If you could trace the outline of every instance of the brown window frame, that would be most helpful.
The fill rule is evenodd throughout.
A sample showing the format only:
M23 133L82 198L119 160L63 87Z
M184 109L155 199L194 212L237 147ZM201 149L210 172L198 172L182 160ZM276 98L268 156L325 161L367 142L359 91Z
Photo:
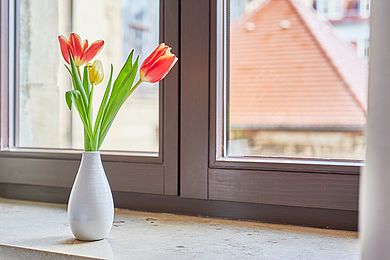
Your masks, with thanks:
M224 57L223 40L228 36L224 30L224 0L217 1L202 1L195 6L188 2L182 4L186 11L192 10L191 16L186 16L181 26L190 31L188 36L182 35L182 80L188 80L187 85L191 82L201 82L204 86L209 85L209 89L195 84L186 91L182 90L182 101L186 102L187 108L181 111L181 126L185 136L191 136L191 141L182 138L181 147L193 144L198 146L196 150L182 150L181 187L181 194L186 197L193 198L289 206L331 209L338 210L357 211L358 207L359 181L361 161L333 160L305 160L281 158L223 158L222 150L224 145L223 126L225 122L222 110L224 103L224 70L221 65ZM205 35L201 38L192 39L193 34ZM206 9L210 12L210 17L205 17ZM191 65L196 64L197 70L191 69ZM195 44L188 48L194 40ZM195 176L194 169L199 173ZM195 20L203 22L194 23ZM198 108L201 103L203 108ZM192 166L187 168L188 163Z

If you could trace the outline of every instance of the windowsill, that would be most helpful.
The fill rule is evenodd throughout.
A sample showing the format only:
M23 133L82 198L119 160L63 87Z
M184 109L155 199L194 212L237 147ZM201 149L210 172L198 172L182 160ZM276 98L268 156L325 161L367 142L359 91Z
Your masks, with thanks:
M76 256L83 256L87 258L110 259L170 259L174 258L215 259L318 259L359 259L358 241L356 232L330 230L242 221L236 221L219 219L183 216L170 214L151 213L122 210L116 210L114 225L108 239L95 242L82 242L74 240L67 223L66 209L65 205L12 200L0 198L0 258L8 256L27 256L31 258L43 259L56 257L56 259L81 259ZM64 258L59 258L59 254Z

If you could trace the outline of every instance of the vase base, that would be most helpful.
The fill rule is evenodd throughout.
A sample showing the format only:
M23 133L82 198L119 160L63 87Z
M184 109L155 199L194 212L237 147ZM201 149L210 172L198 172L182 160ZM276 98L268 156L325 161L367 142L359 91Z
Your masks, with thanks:
M106 238L91 239L83 239L75 237L75 240L77 240L81 242L91 242L104 240Z

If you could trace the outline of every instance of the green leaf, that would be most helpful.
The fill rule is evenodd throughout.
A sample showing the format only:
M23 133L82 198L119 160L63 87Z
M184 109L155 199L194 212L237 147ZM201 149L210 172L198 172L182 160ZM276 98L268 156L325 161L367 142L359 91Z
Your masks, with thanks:
M102 130L100 134L101 134L101 135L98 140L98 149L100 149L100 148L103 143L104 139L108 132L110 128L114 121L112 120L106 128Z
M98 149L103 141L117 114L124 103L131 94L140 83L140 81L135 85L133 85L138 69L139 55L134 63L132 63L130 67L126 62L124 66L126 69L122 68L121 72L117 77L121 76L121 80L116 80L115 82L121 82L120 85L117 85L116 91L114 94L115 83L114 83L113 92L109 100L108 105L103 116L103 119L101 129L99 132L98 145ZM122 73L127 73L124 78ZM130 71L127 69L131 67Z
M72 102L73 95L71 91L75 91L73 90L69 91L68 90L65 94L66 103L70 111L72 109L72 105L73 101Z
M114 92L116 91L118 87L122 84L123 81L126 77L131 71L133 66L133 60L134 48L129 55L127 59L114 82L113 91Z
M91 90L90 86L90 82L88 70L88 66L86 66L84 67L83 78L83 88L87 95L88 98L90 95L90 90Z
M91 151L93 150L91 146L91 142L88 134L86 129L85 128L84 126L84 150L87 151Z
M134 81L137 73L138 71L138 67L139 55L136 60L132 65L130 70L128 71L126 76L125 77L121 82L121 83L117 88L117 92L112 94L109 104L112 107L117 107L121 105L124 102L128 95L127 95L133 86ZM115 84L114 82L114 86L115 88Z
M92 128L93 122L93 97L94 87L92 84L91 89L89 94L88 105L87 114L89 123Z
M74 105L75 106L79 114L79 116L82 122L83 123L89 137L90 138L92 139L93 135L89 124L87 115L82 104L82 97L79 91L77 90L70 90L65 93L65 97L67 105L71 111L72 105Z
M112 92L108 101L108 106L109 106L114 103L114 99L117 98L119 92L123 89L123 85L127 78L130 73L132 72L133 68L133 56L134 50L132 50L127 59L120 72L114 82L114 84L112 88Z
M74 80L73 75L70 68L66 65L64 65L69 73L71 77L72 81L72 86L74 90L75 88L75 86L76 84Z
M110 71L110 75L109 80L107 84L103 98L101 102L96 120L94 128L94 142L96 146L98 146L100 133L101 126L103 115L107 107L108 101L111 94L112 86L112 85L113 65L111 63ZM99 147L96 148L99 149Z
M77 90L70 90L65 93L65 97L68 108L71 110L72 106L72 104L75 104L76 108L77 106L76 102L80 96L80 92Z
M65 64L64 65L65 67L69 73L73 80L73 76L70 68Z
M81 80L80 77L78 70L76 66L72 55L70 53L70 56L71 72L74 85L74 88L80 92L83 99L85 109L87 109L88 104L88 100Z

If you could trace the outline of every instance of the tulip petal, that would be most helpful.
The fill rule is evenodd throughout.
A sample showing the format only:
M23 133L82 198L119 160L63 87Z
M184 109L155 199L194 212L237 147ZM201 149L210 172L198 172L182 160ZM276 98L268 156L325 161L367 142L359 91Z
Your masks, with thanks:
M62 55L65 61L69 64L70 64L70 60L69 53L72 51L68 40L63 36L59 35L58 38Z
M163 43L160 43L157 48L144 60L141 66L141 68L143 67L147 67L155 62L155 60L163 54L169 47Z
M168 73L175 64L177 61L177 57L169 53L169 54L163 56L158 59L145 74L143 80L143 81L153 83L157 82L163 79Z
M70 36L70 44L72 45L73 53L72 53L75 60L80 57L82 56L83 52L83 48L81 39L79 35L75 33L71 33Z
M88 39L84 40L82 50L83 54L88 47L88 40L86 40Z
M89 62L91 60L100 52L104 45L104 41L103 40L100 40L93 42L86 50L82 56L81 59L83 63Z

